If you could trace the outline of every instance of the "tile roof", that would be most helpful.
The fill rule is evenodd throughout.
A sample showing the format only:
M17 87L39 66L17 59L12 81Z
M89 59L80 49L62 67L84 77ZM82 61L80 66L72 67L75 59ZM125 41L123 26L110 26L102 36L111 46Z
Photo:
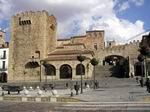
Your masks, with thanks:
M83 45L85 49L86 47L84 43L69 43L67 44L63 44L63 46L72 46Z
M58 55L54 56L49 56L49 57L44 59L44 60L51 61L63 61L68 60L66 61L71 60L77 60L77 55ZM86 57L86 59L91 59L87 57Z
M56 50L49 53L48 56L53 55L65 55L78 54L90 54L94 55L94 52L90 50L85 49L83 50L76 50L62 49L56 49Z

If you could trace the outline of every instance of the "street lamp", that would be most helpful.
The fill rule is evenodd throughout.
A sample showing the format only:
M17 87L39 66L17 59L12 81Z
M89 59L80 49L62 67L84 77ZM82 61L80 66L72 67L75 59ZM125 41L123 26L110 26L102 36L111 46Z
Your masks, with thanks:
M41 64L40 55L40 51L38 50L34 52L38 54L38 57L40 61L40 83L42 81L41 76L41 70L42 72L41 68Z
M47 73L46 75L47 71L48 65L46 61L43 61L43 65L45 68L45 81L47 85Z
M86 57L81 55L81 53L78 57L77 55L77 60L80 61L80 65L82 65L82 63L85 59ZM82 84L83 86L82 79L83 81L82 76L83 72L82 68L83 70L82 66L80 66L81 76L81 95L83 93L83 89Z
M94 86L94 90L96 88L95 85L95 66L98 65L98 61L95 59L97 58L93 58L90 62L94 67L94 82L93 80Z

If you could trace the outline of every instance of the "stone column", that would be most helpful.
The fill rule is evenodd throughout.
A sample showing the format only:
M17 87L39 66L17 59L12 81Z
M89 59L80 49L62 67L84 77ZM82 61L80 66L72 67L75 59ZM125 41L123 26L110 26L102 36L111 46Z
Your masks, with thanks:
M72 68L72 79L76 79L76 69L74 68Z
M55 80L59 80L60 78L60 73L59 69L56 69L56 75Z

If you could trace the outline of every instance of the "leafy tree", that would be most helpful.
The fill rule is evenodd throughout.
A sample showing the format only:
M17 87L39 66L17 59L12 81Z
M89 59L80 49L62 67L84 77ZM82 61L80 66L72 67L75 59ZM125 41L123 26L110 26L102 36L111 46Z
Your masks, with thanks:
M87 58L85 56L79 55L78 57L77 55L77 60L81 62L82 62Z
M91 59L90 63L94 66L98 65L98 60L97 62L96 58L92 58L94 59Z
M148 46L143 46L141 45L139 50L142 55L146 56L150 56L150 48L146 47Z
M96 58L92 58L94 59L91 59L90 63L94 66L94 90L96 87L95 84L96 86L95 77L95 66L98 65L98 62Z
M139 54L137 58L140 62L143 62L144 60L144 55L140 54Z

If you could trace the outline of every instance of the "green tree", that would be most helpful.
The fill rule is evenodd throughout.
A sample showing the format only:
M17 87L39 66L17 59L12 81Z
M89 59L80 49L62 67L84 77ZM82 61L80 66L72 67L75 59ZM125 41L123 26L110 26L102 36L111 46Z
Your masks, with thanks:
M98 65L98 60L96 58L92 58L94 59L91 59L90 63L94 66L94 82L93 80L94 86L94 90L96 88L95 85L96 81L95 83L95 66Z
M80 54L81 55L77 56L77 60L81 62L79 63L82 64L82 63L86 58L87 57L83 56ZM83 93L82 82L82 72L81 73L81 95ZM82 69L81 67L81 72L82 70Z

